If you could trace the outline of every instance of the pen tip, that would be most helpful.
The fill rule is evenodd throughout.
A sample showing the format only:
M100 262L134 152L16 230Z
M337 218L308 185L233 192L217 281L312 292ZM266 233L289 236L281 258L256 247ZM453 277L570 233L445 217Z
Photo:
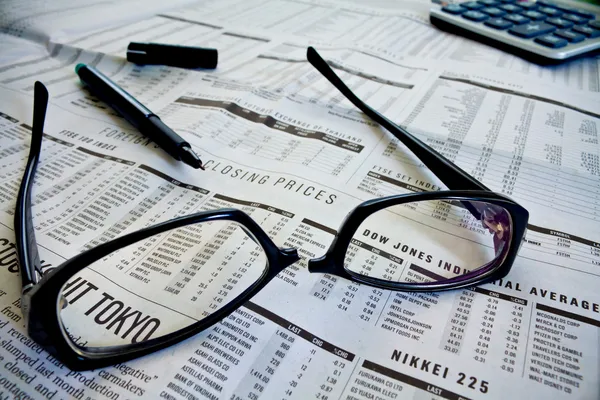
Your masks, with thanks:
M196 169L200 169L205 170L201 160L191 148L186 146L180 147L181 151L180 155L182 161Z
M82 63L78 63L80 64L77 64L75 68L75 72L78 73L81 68L86 66L86 65Z

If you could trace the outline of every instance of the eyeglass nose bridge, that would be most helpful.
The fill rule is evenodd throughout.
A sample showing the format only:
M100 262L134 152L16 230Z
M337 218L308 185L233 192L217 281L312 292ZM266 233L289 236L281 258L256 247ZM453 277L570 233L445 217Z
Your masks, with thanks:
M308 260L308 271L311 273L323 273L342 274L344 273L343 260L339 261L339 249L338 251L340 236L337 232L328 250L323 256L311 259ZM349 212L344 219L344 221L341 226L343 227L350 214Z
M332 272L335 268L335 264L333 261L333 257L328 253L320 257L308 260L308 271L311 273L328 273Z
M295 263L301 259L296 248L280 248L278 256L279 258L278 263L284 268Z

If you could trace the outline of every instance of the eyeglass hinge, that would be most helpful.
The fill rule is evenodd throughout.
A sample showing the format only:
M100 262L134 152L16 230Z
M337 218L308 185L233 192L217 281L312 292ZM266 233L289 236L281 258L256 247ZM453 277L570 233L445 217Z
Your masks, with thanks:
M31 290L34 286L34 284L29 284L25 286L24 286L22 290L21 297L21 301L20 303L22 316L23 316L26 324L27 324L29 319L28 316L30 308L31 295L30 294Z

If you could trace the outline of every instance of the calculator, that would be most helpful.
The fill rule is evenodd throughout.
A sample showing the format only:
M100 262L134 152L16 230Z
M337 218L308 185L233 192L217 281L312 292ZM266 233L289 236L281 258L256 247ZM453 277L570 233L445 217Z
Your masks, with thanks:
M573 2L517 0L473 0L457 3L437 5L429 11L431 23L443 30L462 35L510 52L540 64L555 64L579 57L600 53L600 7L590 6L573 7Z

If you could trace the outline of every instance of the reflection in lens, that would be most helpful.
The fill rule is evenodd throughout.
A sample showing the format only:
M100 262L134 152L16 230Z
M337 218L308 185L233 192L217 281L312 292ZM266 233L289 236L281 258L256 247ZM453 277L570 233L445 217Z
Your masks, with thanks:
M117 251L83 269L64 285L57 306L65 333L74 343L85 351L110 346L129 345L173 333L202 319L223 307L259 280L266 270L267 260L265 252L241 226L234 222L221 220L190 225L153 236Z
M504 258L511 236L511 221L509 213L502 207L481 201L429 200L393 206L379 211L371 215L362 223L354 234L345 256L345 268L352 273L388 281L423 284L465 280L484 273L493 268L498 260Z

